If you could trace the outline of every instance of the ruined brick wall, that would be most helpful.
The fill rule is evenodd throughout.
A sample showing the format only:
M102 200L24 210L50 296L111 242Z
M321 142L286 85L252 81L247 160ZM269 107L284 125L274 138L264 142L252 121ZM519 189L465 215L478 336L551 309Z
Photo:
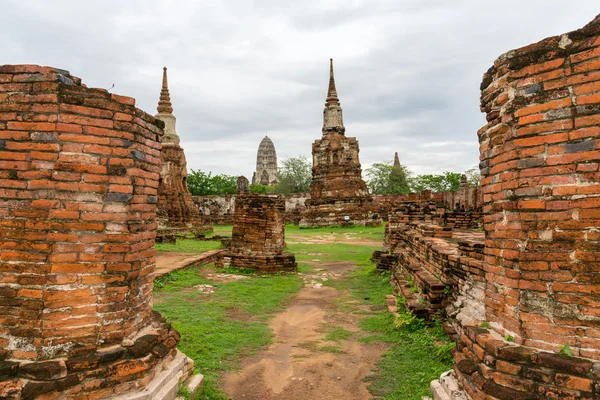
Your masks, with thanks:
M214 195L210 196L193 196L193 200L197 207L200 213L200 220L204 223L219 225L232 224L235 207L235 203L236 195ZM309 193L291 193L278 195L285 200L285 223L292 223L297 225L300 218L300 212L304 209L306 200L310 198Z
M284 221L285 209L285 202L283 198L277 195L237 194L235 202L235 209L233 223L232 239L228 250L217 264L219 266L233 266L241 268L251 268L263 273L270 273L282 271L295 271L297 267L294 255L285 252L285 225Z
M12 66L0 66L0 316L0 361L2 365L0 391L10 398L32 398L46 392L64 392L49 398L60 398L84 391L102 397L144 384L137 379L149 379L154 372L153 367L174 354L178 335L157 315L152 315L152 282L155 258L154 241L160 150L161 123L134 106L135 99L112 94L102 89L89 89L66 71L30 65ZM138 340L140 331L149 334L143 347Z
M486 73L481 86L481 105L488 122L479 132L485 236L484 269L486 273L485 308L489 327L464 325L454 358L457 377L471 398L526 399L600 399L600 361L600 344L599 259L600 191L599 178L600 144L600 16L582 29L503 54ZM557 353L565 345L569 345L572 356Z
M598 229L600 222L600 174L598 169L600 157L600 16L583 29L560 36L552 37L538 43L503 54L486 73L481 86L481 108L486 114L488 122L479 132L486 239L486 268L489 277L486 295L488 318L498 333L513 335L519 343L553 351L562 345L569 344L576 355L600 359L600 303L596 300L600 290L599 272L600 236Z
M159 183L158 202L158 212L166 227L186 227L191 228L200 226L200 213L193 201L187 185L187 165L185 155L183 150L178 143L163 143L161 151L161 175Z
M232 224L235 205L235 195L213 195L209 196L192 196L192 199L199 211L200 215L199 217L202 223L208 224L221 225Z
M392 211L385 231L384 246L384 253L374 255L378 264L389 264L393 285L408 299L407 306L417 315L424 316L439 313L444 307L459 329L458 324L485 320L485 312L483 302L485 283L483 265L483 233L476 231L454 231L452 227L442 225L445 209L443 205L432 202L406 203ZM413 296L407 282L411 282L419 292L419 296Z

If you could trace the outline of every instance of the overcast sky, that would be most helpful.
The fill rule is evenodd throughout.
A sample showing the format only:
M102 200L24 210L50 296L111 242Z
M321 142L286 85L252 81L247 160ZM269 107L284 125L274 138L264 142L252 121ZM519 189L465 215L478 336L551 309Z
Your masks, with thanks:
M170 91L180 137L190 169L252 177L259 143L266 132L275 144L278 158L310 155L312 142L321 137L322 115L328 80L329 57L334 58L336 84L344 114L346 135L358 138L363 170L374 162L391 161L396 150L402 163L416 174L466 170L478 164L477 130L486 122L479 110L479 86L483 75L500 53L582 27L600 13L599 0L501 0L336 0L255 0L99 1L83 0L0 0L2 7L0 64L41 64L67 69L90 87L113 88L111 92L134 97L139 108L155 115L160 89L163 64L168 67Z

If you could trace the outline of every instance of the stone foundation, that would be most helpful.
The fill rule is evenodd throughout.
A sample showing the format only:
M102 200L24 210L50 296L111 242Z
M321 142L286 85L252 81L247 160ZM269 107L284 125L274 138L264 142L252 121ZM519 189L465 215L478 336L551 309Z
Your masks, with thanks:
M310 199L306 201L306 209L302 212L299 227L341 226L378 226L382 223L378 213L371 212L372 206L372 199L369 197L350 197L348 198L336 198L318 199L314 200Z
M152 287L155 262L156 208L163 123L135 107L134 99L87 87L65 70L31 65L0 66L0 316L0 397L11 399L51 398L56 399L86 398L97 399L143 388L175 355L179 334L152 309Z
M229 251L224 252L223 256L217 263L218 267L234 266L240 268L251 268L261 273L273 273L283 271L297 271L297 265L293 254L285 253L285 230L284 219L285 203L282 197L275 195L262 195L238 194L236 201L231 244L229 246Z

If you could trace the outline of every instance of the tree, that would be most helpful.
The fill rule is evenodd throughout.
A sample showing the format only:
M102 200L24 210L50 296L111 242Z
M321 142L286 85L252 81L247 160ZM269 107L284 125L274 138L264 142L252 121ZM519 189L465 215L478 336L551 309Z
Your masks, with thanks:
M281 162L282 166L278 169L277 176L278 183L275 186L274 191L277 193L297 193L309 191L308 189L312 179L312 167L306 157L299 155L301 156L285 158Z
M480 180L481 176L480 175L479 168L475 167L472 168L464 172L467 177L467 182L470 186L475 187L479 185Z
M430 190L433 192L454 192L458 190L460 186L461 173L451 172L446 171L441 174L423 174L410 179L409 185L412 192L421 192L425 190Z
M260 184L251 184L249 185L250 193L257 194L263 194L268 192L268 186Z
M188 175L187 184L188 188L192 195L197 196L231 194L235 194L237 190L237 177L223 174L212 176L212 172L205 173L201 171L196 171L192 170Z
M406 178L411 174L406 167L399 165L394 166L389 162L382 162L380 163L375 163L365 171L368 178L367 180L367 184L372 194L405 194L411 192Z

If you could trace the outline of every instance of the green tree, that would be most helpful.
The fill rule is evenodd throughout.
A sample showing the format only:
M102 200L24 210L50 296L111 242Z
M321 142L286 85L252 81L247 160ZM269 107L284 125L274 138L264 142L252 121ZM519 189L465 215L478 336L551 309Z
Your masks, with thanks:
M235 194L237 190L237 177L223 174L212 176L212 172L205 173L201 171L196 171L192 170L188 175L187 184L188 188L192 195L197 196L231 194Z
M367 184L372 194L405 194L410 192L407 177L411 174L406 167L400 165L394 166L389 162L373 163L372 166L365 171L367 176Z
M249 185L250 193L258 194L261 194L268 193L268 186L259 184L251 184Z
M278 183L275 186L274 191L277 193L297 193L306 192L308 189L312 179L312 167L311 165L305 156L299 155L301 156L285 158L281 162L282 166L278 169L277 176Z
M433 192L454 192L458 190L460 186L461 173L451 172L446 171L441 174L424 174L415 176L408 181L412 192L421 192L425 190L430 190Z

